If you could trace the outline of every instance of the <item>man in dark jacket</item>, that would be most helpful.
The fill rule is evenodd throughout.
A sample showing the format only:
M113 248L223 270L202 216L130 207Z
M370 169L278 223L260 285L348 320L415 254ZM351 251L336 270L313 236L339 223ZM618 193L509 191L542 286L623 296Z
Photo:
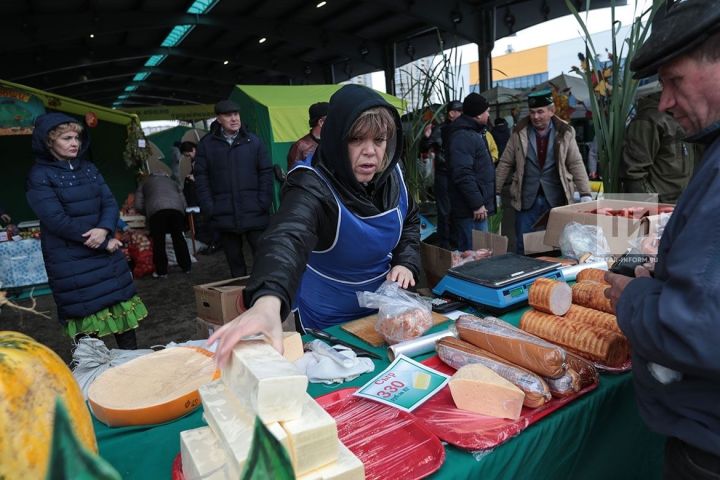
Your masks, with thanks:
M687 185L693 172L693 161L692 150L681 140L685 137L685 133L673 116L665 112L658 111L660 92L638 99L637 106L638 114L627 127L623 148L622 179L624 193L657 193L660 203L675 203Z
M507 122L504 118L500 118L500 117L495 119L493 128L491 132L494 139L497 145L499 156L502 156L510 137L510 130Z
M211 133L202 138L198 145L195 161L195 181L202 214L209 218L214 229L220 232L221 240L233 277L246 276L247 272L243 251L243 235L247 241L254 255L258 238L268 224L272 197L272 185L273 179L272 166L265 147L256 136L246 130L241 123L238 106L230 100L222 100L215 105L216 119L211 128Z
M495 211L495 171L485 138L483 134L489 117L489 104L484 97L476 93L471 93L463 100L463 114L450 127L448 157L453 185L450 191L451 210L457 233L458 249L462 251L472 249L472 230L488 231L488 219Z
M671 4L664 16L653 23L652 33L629 64L637 79L657 74L664 85L658 109L670 112L689 136L685 140L706 144L707 148L698 169L680 198L660 240L654 275L637 266L634 278L608 273L606 278L612 286L605 293L616 307L618 323L632 346L634 390L640 414L651 429L668 437L665 449L664 479L720 479L720 331L720 251L720 224L717 220L720 205L720 0L688 0Z
M420 152L432 152L434 156L434 182L433 191L435 195L437 214L437 230L440 248L448 249L456 244L451 224L449 189L449 174L443 145L448 143L449 127L453 121L462 115L462 102L455 100L448 103L446 119L441 125L428 125L420 142Z

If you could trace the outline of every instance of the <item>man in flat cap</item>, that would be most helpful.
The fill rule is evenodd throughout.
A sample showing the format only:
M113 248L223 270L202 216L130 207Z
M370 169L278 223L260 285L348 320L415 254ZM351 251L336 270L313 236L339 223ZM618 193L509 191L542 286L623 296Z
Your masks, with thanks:
M434 179L433 192L435 196L437 215L437 224L438 244L441 248L448 249L455 246L456 242L450 215L449 180L449 174L444 145L448 145L449 126L462 115L462 102L453 99L446 105L446 119L440 124L430 124L425 128L423 136L420 141L420 149L422 153L430 152L434 153Z
M450 191L451 214L455 227L458 249L463 251L472 249L472 230L488 231L488 219L495 211L494 167L484 135L489 117L489 103L481 94L471 93L463 100L463 114L449 126L449 143L446 153L449 164L451 182Z
M633 375L639 412L651 429L668 437L665 449L664 479L720 479L720 310L720 131L720 0L687 0L662 7L653 25L651 34L632 60L630 67L638 79L657 73L663 88L658 109L671 113L689 136L685 140L706 145L705 154L688 186L682 194L661 238L653 277L642 267L636 267L634 278L608 273L605 278L612 286L605 292L615 306L619 325L632 346Z
M516 211L515 225L516 235L516 253L524 254L523 235L532 231L535 223L548 211L552 208L573 202L574 192L579 192L582 201L591 201L591 191L587 172L576 142L574 128L556 116L551 90L542 90L528 95L529 115L518 122L497 165L495 182L497 195L500 195L507 178L513 176L510 188L511 205Z
M329 102L319 102L309 106L309 124L311 129L309 133L301 138L293 144L289 151L287 158L287 166L289 172L296 164L314 153L321 139L321 130L328 112Z
M211 132L200 140L197 146L194 171L197 194L202 214L209 219L213 228L220 233L220 239L233 277L244 276L248 274L243 251L243 236L248 243L253 254L259 237L268 224L272 198L273 176L272 166L265 147L258 138L243 127L239 113L239 108L232 100L221 100L215 106L216 119L211 126Z

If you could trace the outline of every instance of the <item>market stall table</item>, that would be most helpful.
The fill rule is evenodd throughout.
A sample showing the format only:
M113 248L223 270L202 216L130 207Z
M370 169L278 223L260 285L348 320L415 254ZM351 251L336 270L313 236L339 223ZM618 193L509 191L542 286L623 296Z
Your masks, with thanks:
M664 438L649 431L640 418L635 404L631 373L617 375L603 374L597 389L581 397L540 421L505 443L489 451L469 452L447 445L445 462L439 471L430 477L440 479L561 479L650 479L661 478L661 472ZM126 480L170 478L172 463L179 451L179 435L181 431L203 426L202 408L187 416L167 424L145 427L109 428L94 419L94 424L101 456L110 462ZM381 369L387 366L388 362L375 360L377 371L362 376L353 381L335 386L311 384L308 390L312 396L317 397L345 387L362 385ZM351 342L362 343L336 326L328 330L335 335ZM516 311L502 317L517 326L522 311ZM373 351L384 354L384 349L364 346ZM432 331L440 330L444 325L437 325ZM424 359L431 355L424 355L417 359Z
M11 288L42 284L47 283L47 276L43 259L40 240L32 238L21 240L0 242L0 285L4 288Z

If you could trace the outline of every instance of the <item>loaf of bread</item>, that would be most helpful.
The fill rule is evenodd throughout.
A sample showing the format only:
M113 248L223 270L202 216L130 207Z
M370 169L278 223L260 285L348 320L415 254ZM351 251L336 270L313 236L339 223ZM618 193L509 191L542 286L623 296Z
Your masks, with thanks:
M556 315L564 315L568 310L572 304L572 291L569 284L544 277L540 277L533 282L529 288L528 297L528 304L539 311Z
M615 311L611 304L609 299L605 295L605 290L609 288L607 284L603 284L591 281L583 281L572 286L572 303L589 308L601 311L615 315Z
M438 356L443 362L457 370L467 365L475 363L482 364L521 389L525 394L524 405L530 408L535 408L541 406L551 399L550 389L545 381L539 376L521 367L512 364L493 354L462 340L452 337L446 337L439 340L436 345L436 349Z
M593 268L586 268L577 273L576 282L593 281L599 283L608 285L604 278L606 271L604 270Z
M612 367L617 367L626 361L629 355L629 347L626 338L622 335L607 329L586 324L579 321L551 315L533 310L529 310L521 318L520 327L524 330L561 346L572 352L577 353L582 356Z
M578 305L572 305L563 318L580 321L586 324L605 328L614 331L618 333L622 333L618 325L616 316L602 311L596 310Z
M562 376L566 370L565 351L561 348L555 345L515 327L497 318L488 316L481 318L470 315L462 315L456 322L456 328L461 339L493 354L511 363L522 367L544 377L555 378Z

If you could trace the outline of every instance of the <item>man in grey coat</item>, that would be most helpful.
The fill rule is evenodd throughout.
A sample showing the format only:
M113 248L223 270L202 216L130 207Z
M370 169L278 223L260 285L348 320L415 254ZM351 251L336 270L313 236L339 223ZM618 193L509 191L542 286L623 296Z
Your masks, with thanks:
M168 260L166 250L166 235L170 233L178 265L185 273L189 273L191 269L191 260L188 247L183 234L185 218L186 200L179 185L165 173L151 173L137 189L135 196L135 208L144 214L148 220L153 247L153 260L155 267L154 277L163 278L167 276L168 268Z

